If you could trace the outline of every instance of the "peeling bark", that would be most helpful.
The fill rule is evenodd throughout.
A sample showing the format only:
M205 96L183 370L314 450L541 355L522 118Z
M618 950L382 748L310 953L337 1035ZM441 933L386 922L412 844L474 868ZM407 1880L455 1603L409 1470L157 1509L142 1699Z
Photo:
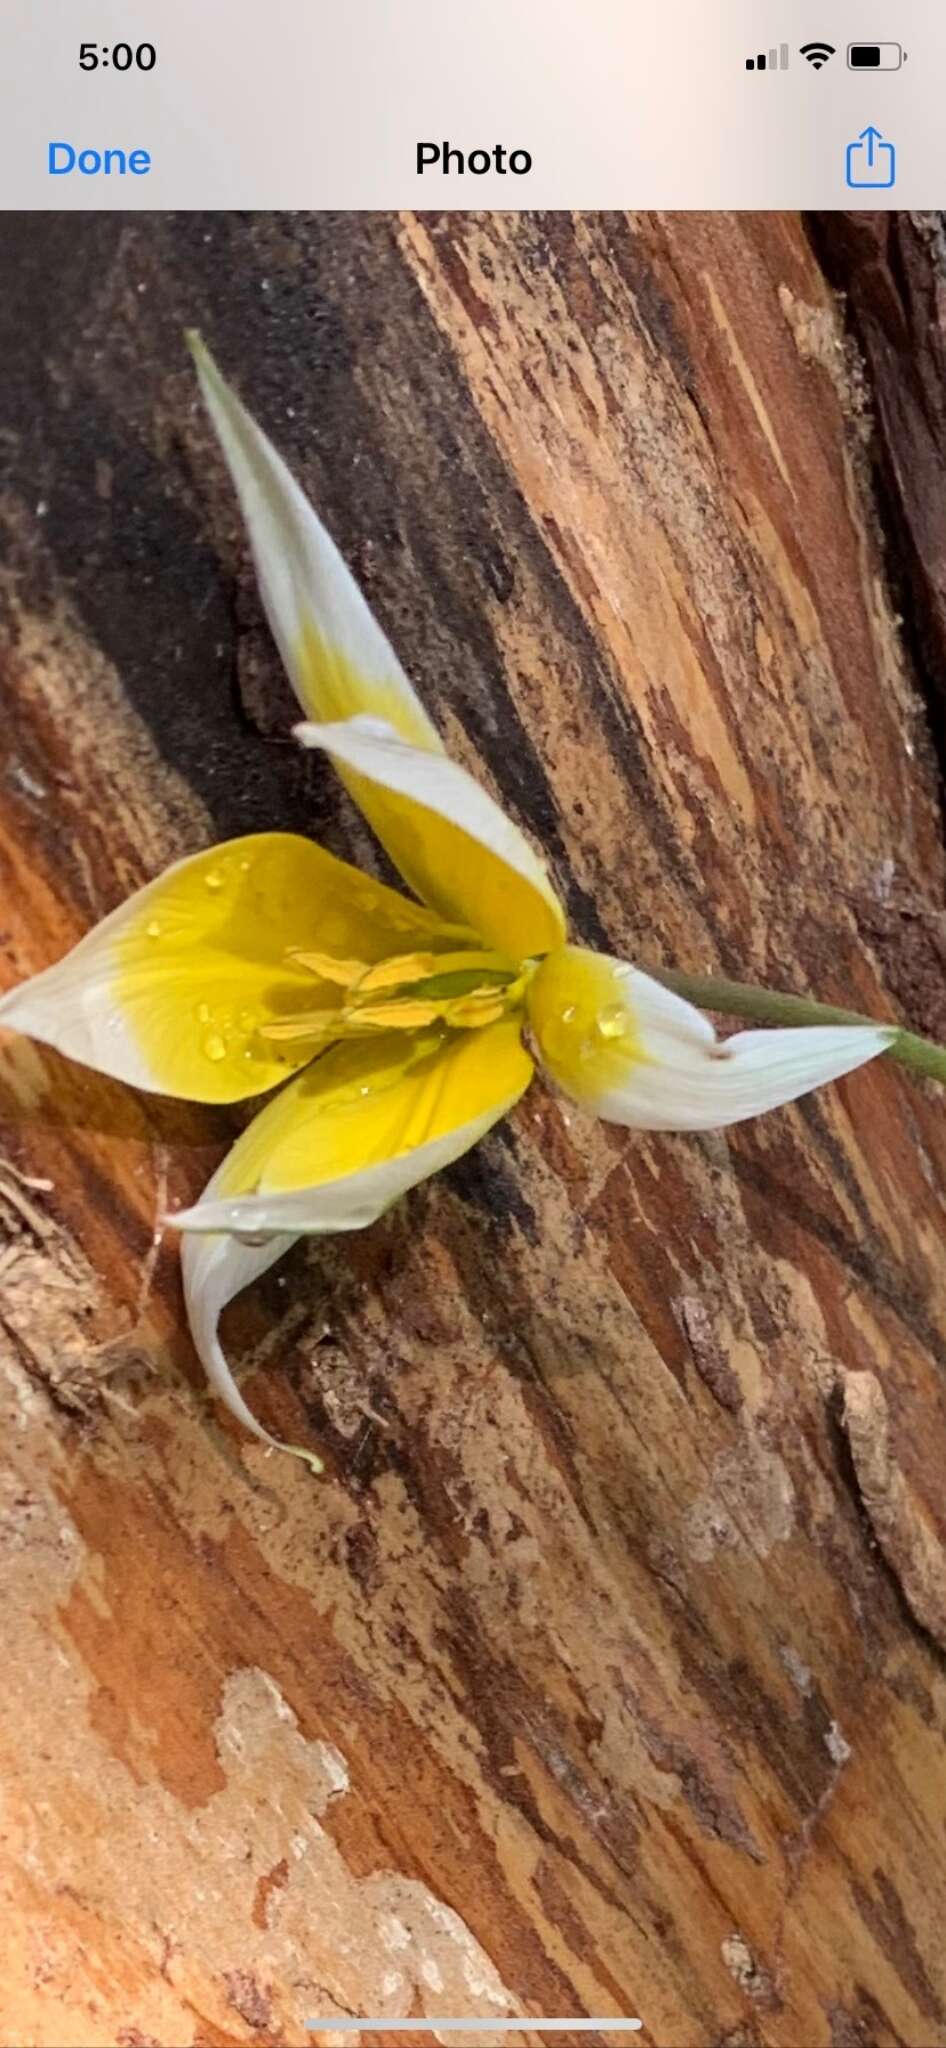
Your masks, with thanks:
M240 1118L129 1094L8 1035L0 1044L0 1354L4 1407L2 2033L11 2044L304 2043L307 2013L483 2014L571 2014L641 2014L646 2048L923 2048L946 2039L942 1478L946 1449L943 1101L881 1061L814 1099L724 1136L640 1136L593 1124L539 1086L486 1144L363 1236L303 1247L230 1312L227 1337L254 1406L276 1435L319 1445L326 1478L264 1453L207 1399L185 1332L175 1250L155 1219L198 1193ZM636 958L767 981L945 1035L942 791L933 729L945 538L938 242L922 222L804 224L793 216L6 216L3 221L0 878L4 983L45 966L136 884L215 837L280 824L382 872L376 848L322 763L283 744L292 706L264 626L234 505L179 338L197 324L321 507L449 742L548 851L578 937Z

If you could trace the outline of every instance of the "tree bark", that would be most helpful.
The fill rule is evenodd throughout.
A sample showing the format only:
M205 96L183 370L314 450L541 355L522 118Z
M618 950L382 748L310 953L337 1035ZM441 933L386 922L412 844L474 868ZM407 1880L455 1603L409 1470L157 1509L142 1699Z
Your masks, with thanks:
M646 2048L921 2048L946 2041L943 1729L946 1725L944 1125L942 1096L878 1061L822 1095L723 1136L643 1136L592 1123L540 1084L478 1150L363 1235L303 1247L230 1311L226 1334L248 1397L272 1431L322 1451L325 1479L261 1449L208 1398L185 1330L174 1237L156 1219L199 1192L241 1117L133 1095L6 1033L0 1041L0 1344L5 1408L0 1750L8 1793L0 2007L9 2044L304 2043L307 2015L483 2015L501 2015L641 2015ZM327 519L446 739L549 855L578 938L640 961L752 979L946 1035L940 714L946 662L943 265L934 225L768 216L49 216L3 217L0 885L4 981L41 969L162 865L217 838L266 827L298 829L380 873L379 855L325 764L285 743L294 709L263 621L232 492L196 396L180 330L198 326Z

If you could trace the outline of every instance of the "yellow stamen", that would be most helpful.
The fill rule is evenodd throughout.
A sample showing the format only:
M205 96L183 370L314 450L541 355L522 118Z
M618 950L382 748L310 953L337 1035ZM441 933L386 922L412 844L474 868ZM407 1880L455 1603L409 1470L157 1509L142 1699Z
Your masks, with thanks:
M291 1042L306 1039L333 1038L339 1035L342 1013L337 1010L323 1010L297 1013L278 1020L264 1023L259 1026L259 1035L267 1041L280 1042Z
M360 1007L346 1014L351 1023L359 1025L368 1024L384 1028L409 1029L426 1026L438 1020L443 1006L435 1002L426 1002L406 997L404 999Z
M365 972L365 963L357 960L338 959L328 954L303 950L291 949L288 956L293 962L323 979L345 988L353 986Z
M382 961L362 971L358 980L357 991L358 995L416 982L433 973L438 966L437 957L433 953L419 953L392 957Z
M443 1018L449 1025L460 1028L475 1028L482 1027L497 1021L503 1016L506 1006L504 1001L494 990L473 992L470 996L454 999L443 1006Z

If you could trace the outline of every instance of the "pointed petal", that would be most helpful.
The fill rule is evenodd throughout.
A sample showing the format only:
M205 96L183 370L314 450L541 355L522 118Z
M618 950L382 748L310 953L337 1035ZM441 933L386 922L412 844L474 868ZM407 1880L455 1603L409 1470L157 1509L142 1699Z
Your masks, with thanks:
M543 963L528 988L528 1012L542 1061L566 1092L606 1120L651 1130L703 1130L730 1125L781 1105L856 1068L889 1047L896 1033L882 1026L806 1027L744 1031L720 1042L706 1016L647 975L615 959L567 946Z
M405 880L427 904L443 916L472 926L487 942L520 959L560 946L565 929L563 912L543 864L518 829L467 771L444 755L434 755L410 745L381 720L358 717L342 723L300 725L296 730L304 745L324 749L347 776L351 791Z
M198 335L188 336L203 396L222 447L246 522L266 611L294 689L307 715L318 720L342 719L365 712L384 718L416 746L439 753L443 746L337 548L279 455L223 378Z
M167 1219L187 1231L327 1233L363 1228L382 1214L401 1194L469 1150L521 1095L534 1072L516 1021L508 1018L479 1030L454 1033L438 1028L407 1039L387 1033L377 1040L348 1041L335 1046L268 1104L241 1135L197 1205Z
M310 719L338 733L341 722L367 717L393 729L411 755L428 757L426 779L402 760L399 777L388 783L377 745L368 765L353 762L342 746L328 747L350 791L403 876L425 902L497 943L524 954L545 951L562 940L565 923L544 869L519 832L465 772L447 760L442 743L336 547L278 454L221 376L199 337L190 338L203 394L229 466L247 525L267 614L297 696ZM478 865L468 878L458 871L470 855L470 836ZM453 802L460 801L460 829L449 831ZM486 892L481 912L478 890Z
M238 839L179 862L110 915L59 962L0 1000L0 1024L35 1037L84 1064L145 1089L208 1102L234 1101L272 1088L311 1056L311 1043L270 1045L258 1036L260 1026L288 1012L324 1008L330 1021L344 993L289 957L289 949L315 946L370 962L442 935L437 918L300 837L272 832Z

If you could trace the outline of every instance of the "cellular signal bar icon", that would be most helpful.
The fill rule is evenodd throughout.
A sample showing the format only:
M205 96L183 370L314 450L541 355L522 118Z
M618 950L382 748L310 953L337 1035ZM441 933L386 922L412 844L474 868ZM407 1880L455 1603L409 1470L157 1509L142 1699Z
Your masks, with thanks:
M768 53L762 52L753 57L747 57L745 61L746 71L765 71L786 70L789 65L789 45L783 42L778 48L770 48Z

